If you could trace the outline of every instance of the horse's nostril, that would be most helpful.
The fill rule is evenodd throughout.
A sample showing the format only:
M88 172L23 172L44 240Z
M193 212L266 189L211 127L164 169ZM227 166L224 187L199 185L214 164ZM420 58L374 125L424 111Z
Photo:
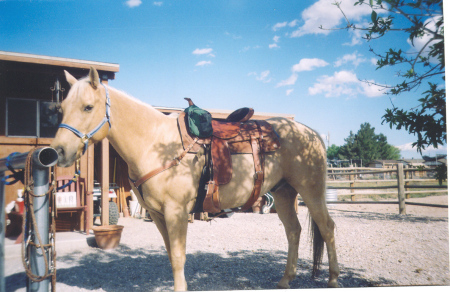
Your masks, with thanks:
M54 149L57 151L59 157L65 156L64 155L64 148L60 146L58 146Z

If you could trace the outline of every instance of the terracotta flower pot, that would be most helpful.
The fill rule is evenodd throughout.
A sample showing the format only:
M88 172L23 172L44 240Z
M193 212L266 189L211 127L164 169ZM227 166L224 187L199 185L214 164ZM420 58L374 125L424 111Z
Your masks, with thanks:
M119 245L122 232L124 226L120 225L110 225L106 226L102 226L94 227L92 228L94 232L96 242L98 247L102 249L113 249L117 247Z

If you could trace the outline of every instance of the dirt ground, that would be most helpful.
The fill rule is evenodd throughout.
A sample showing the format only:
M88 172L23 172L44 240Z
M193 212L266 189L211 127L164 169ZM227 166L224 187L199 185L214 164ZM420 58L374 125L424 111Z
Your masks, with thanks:
M358 211L380 213L390 213L399 214L399 206L396 204L338 204L332 205L332 204L328 207L333 210L352 211ZM419 216L436 217L448 217L449 213L448 208L429 207L421 206L410 205L406 204L406 214L409 215ZM448 195L444 195L442 196L431 196L423 198L417 198L407 199L406 202L415 202L432 204L447 205L448 207Z

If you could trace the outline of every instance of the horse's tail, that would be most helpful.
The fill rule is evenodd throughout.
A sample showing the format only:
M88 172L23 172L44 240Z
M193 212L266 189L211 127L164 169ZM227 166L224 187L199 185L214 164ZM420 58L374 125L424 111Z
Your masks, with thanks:
M324 240L321 234L318 226L314 220L312 219L310 215L309 214L310 228L310 234L312 243L313 251L313 265L312 278L313 278L318 275L318 274L322 261L324 249Z

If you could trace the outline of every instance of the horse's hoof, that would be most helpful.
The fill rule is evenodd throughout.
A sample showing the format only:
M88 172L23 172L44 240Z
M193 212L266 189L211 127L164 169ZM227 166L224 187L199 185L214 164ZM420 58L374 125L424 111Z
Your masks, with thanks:
M289 285L288 281L282 279L277 285L277 288L280 289L290 289L290 285Z
M339 288L339 285L337 280L330 280L328 283L327 287L330 288Z

